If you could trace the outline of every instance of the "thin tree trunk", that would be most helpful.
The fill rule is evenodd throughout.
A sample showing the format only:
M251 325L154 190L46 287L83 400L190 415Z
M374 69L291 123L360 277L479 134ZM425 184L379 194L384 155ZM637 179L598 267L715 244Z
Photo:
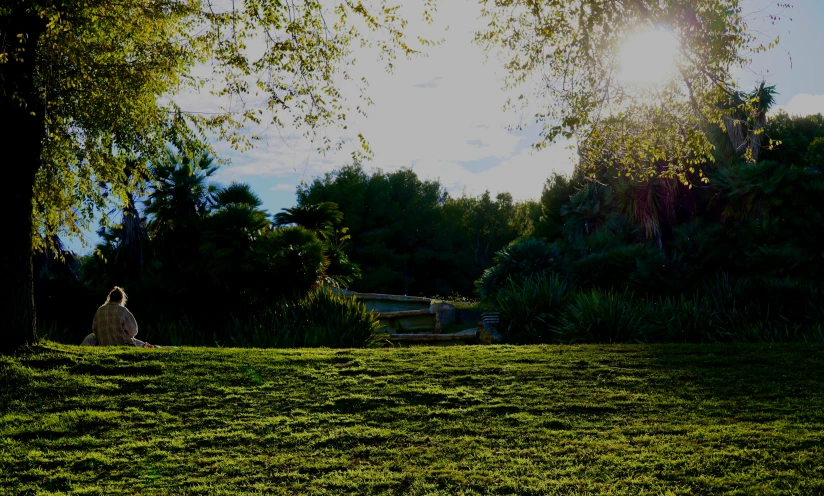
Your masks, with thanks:
M755 120L754 128L750 131L750 145L752 157L754 161L758 160L761 148L761 144L763 135L763 132L759 132L766 124L766 110L762 112L761 111Z
M736 154L737 154L744 150L746 143L746 137L743 130L743 124L741 121L737 121L729 117L724 117L724 123L731 143Z
M32 204L34 179L40 164L45 125L44 112L34 79L36 63L35 58L37 43L44 28L42 19L18 6L9 14L0 16L0 25L5 45L0 48L3 52L19 54L19 58L11 55L0 67L0 149L2 153L2 169L6 172L5 193L0 196L0 208L5 220L4 239L0 246L0 271L2 278L0 285L0 353L10 354L22 345L37 341L36 320L33 293L32 250Z

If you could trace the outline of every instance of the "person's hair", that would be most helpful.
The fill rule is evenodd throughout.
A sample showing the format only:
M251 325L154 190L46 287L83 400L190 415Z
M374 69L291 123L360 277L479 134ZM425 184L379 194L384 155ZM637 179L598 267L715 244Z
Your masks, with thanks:
M120 303L121 305L125 305L128 297L126 293L121 287L115 286L107 295L106 303Z

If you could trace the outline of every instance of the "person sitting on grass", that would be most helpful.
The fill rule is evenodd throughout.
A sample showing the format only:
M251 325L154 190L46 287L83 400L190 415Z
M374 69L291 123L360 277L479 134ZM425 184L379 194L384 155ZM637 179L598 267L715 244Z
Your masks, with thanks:
M135 339L138 332L138 327L135 317L125 306L128 297L122 288L115 286L109 293L105 303L97 309L93 321L93 333L85 338L82 345L115 346L123 345L152 348L157 346Z

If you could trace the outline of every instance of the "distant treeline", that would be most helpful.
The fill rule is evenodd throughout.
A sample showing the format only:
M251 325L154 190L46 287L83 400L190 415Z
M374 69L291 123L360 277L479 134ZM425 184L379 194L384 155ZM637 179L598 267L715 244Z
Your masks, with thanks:
M349 165L327 174L300 188L297 193L298 206L305 206L327 202L335 203L343 214L343 221L351 238L344 248L350 259L360 265L363 276L351 286L357 291L419 295L474 296L474 281L491 265L495 253L517 238L531 235L541 213L538 201L515 202L510 193L499 193L493 198L488 191L478 196L451 197L437 181L421 180L413 170L404 169L394 172L373 171L370 175L360 165Z

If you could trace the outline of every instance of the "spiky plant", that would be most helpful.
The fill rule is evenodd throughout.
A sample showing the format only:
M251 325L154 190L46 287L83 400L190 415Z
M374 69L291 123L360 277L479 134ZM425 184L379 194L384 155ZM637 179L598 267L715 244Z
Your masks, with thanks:
M285 209L275 215L275 222L276 226L296 225L307 229L315 233L320 238L325 240L333 238L335 233L335 228L343 221L343 214L339 209L337 204L333 202L323 202L315 204L301 205Z
M751 92L735 91L727 105L727 114L724 118L724 125L731 143L736 153L743 154L752 161L757 161L762 147L763 130L766 124L767 111L775 104L775 86L767 86L764 80Z

